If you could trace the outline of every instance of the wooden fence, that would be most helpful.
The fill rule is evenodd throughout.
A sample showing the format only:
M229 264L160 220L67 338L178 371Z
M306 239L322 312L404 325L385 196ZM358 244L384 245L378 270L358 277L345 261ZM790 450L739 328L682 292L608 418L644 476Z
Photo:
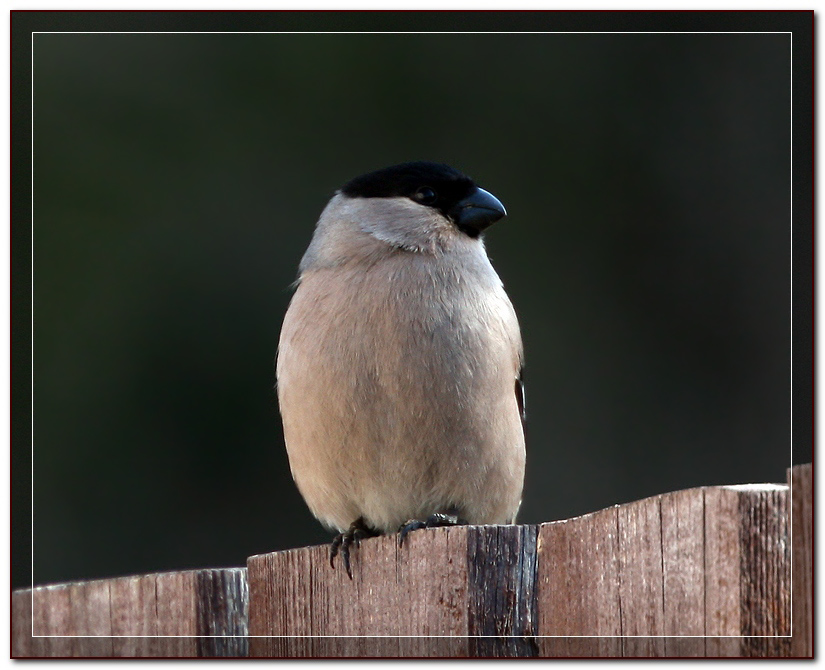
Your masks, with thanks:
M568 520L537 525L456 527L416 531L400 549L394 536L365 540L353 554L353 579L329 566L327 545L249 557L246 568L196 570L38 587L12 593L12 657L143 656L388 657L773 656L812 657L812 491L810 464L788 471L788 485L746 485L697 488L660 495Z

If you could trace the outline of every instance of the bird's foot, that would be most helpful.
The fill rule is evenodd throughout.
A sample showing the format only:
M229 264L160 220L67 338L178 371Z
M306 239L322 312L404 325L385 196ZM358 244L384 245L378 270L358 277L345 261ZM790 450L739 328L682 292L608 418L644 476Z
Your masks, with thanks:
M403 546L404 539L408 533L418 529L461 525L465 525L467 522L459 518L457 514L453 513L436 513L423 520L412 519L408 521L399 528L399 546Z
M353 543L358 548L360 545L360 540L376 536L380 534L373 529L367 526L363 517L359 517L355 522L353 522L347 531L340 533L333 539L330 549L330 563L333 569L335 568L334 558L340 553L348 576L352 580L352 575L350 561L350 548Z

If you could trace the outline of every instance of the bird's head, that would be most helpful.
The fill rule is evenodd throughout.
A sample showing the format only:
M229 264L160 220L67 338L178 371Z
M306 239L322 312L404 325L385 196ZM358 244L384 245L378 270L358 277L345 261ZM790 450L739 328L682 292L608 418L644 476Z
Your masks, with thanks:
M405 210L419 211L427 214L438 213L463 233L473 238L477 237L488 227L506 215L506 210L500 201L487 191L478 187L471 178L447 165L423 161L416 161L388 167L354 178L342 187L340 193L349 198L399 200Z
M446 165L432 162L416 161L384 168L352 179L336 192L319 219L313 239L301 264L301 269L333 265L359 258L368 258L394 250L428 253L479 245L482 232L506 215L506 210L497 198L477 185L470 177Z

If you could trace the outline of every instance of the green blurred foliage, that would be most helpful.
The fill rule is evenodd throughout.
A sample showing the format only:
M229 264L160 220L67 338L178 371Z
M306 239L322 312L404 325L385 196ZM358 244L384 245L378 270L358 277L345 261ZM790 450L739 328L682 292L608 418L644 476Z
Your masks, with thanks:
M521 318L528 366L528 476L521 521L560 519L660 492L706 484L781 480L790 459L790 37L786 34L467 34L36 34L34 42L34 567L36 583L156 570L241 564L252 553L326 541L329 536L310 515L290 479L273 388L277 337L298 263L321 209L336 187L360 173L409 159L441 160L465 171L504 202L510 215L488 233L487 247ZM27 584L29 566L17 564L14 579Z

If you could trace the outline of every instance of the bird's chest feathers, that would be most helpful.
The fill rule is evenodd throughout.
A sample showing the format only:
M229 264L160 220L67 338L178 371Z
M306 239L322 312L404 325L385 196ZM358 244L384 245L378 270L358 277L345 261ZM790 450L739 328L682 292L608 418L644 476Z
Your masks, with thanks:
M394 340L424 337L449 336L460 338L468 336L471 331L487 327L489 319L494 316L494 306L498 299L497 278L491 268L488 276L480 276L476 270L444 263L433 262L431 258L407 253L406 262L387 263L373 268L352 283L352 299L361 302L365 312L370 315L370 324L382 326L376 329L376 336Z
M416 369L422 372L441 366L468 368L491 347L506 338L504 332L509 305L498 278L491 266L444 262L440 259L399 252L398 256L364 267L339 269L336 281L326 281L323 271L299 288L314 296L311 309L326 313L324 318L313 321L324 324L324 332L304 332L305 342L329 365L360 376L366 371L374 373L396 370L410 374Z

